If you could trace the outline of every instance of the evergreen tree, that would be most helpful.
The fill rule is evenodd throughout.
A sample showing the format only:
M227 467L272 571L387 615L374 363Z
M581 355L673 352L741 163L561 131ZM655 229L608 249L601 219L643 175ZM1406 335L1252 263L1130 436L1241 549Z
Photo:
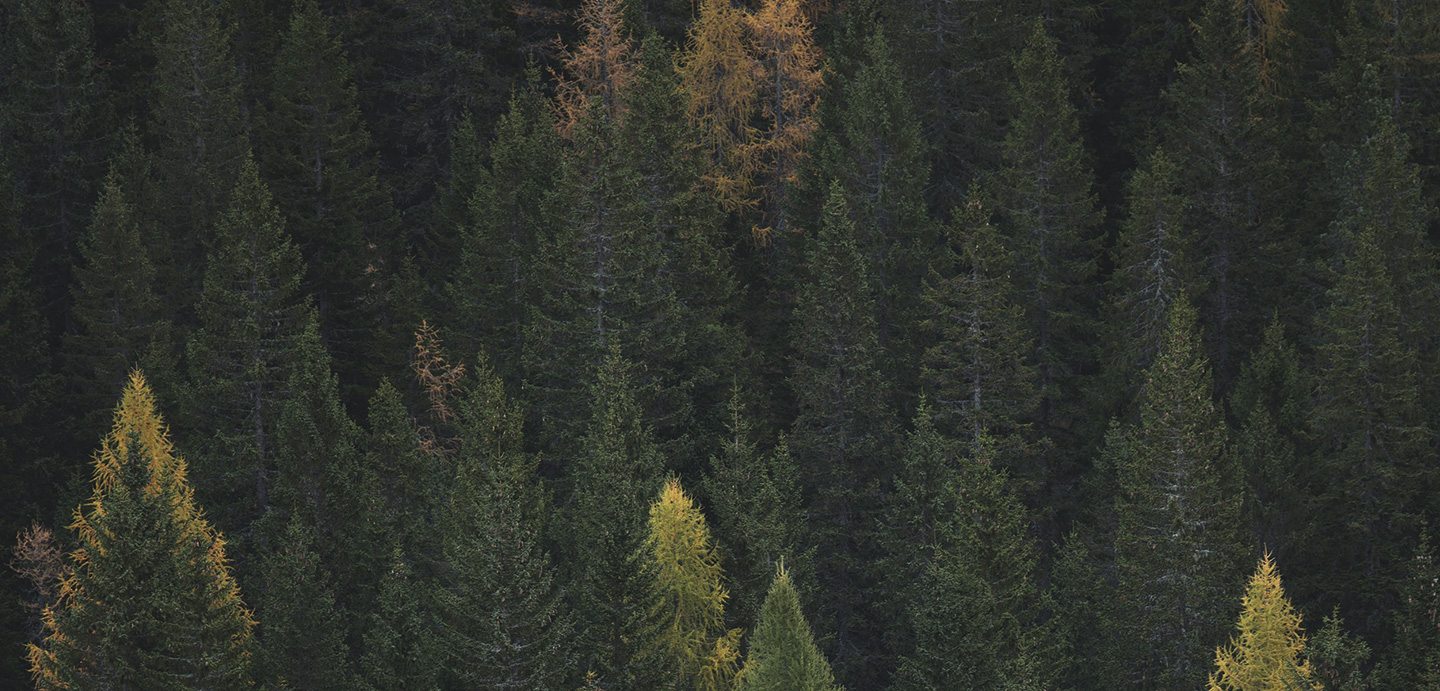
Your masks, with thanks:
M114 427L95 456L95 491L88 505L77 510L73 526L80 548L72 554L73 574L61 585L65 606L46 616L47 640L27 650L38 689L187 688L243 689L249 687L251 618L226 562L224 543L193 498L184 461L175 456L149 387L138 370L133 372L115 412Z
M379 350L401 346L380 338L385 283L399 259L396 237L399 226L388 194L379 187L370 139L357 106L357 96L345 55L315 1L297 2L276 61L270 103L258 141L262 144L261 161L276 202L309 268L302 286L314 299L328 347L335 353L343 378L378 379L380 363L388 361Z
M534 458L521 450L523 415L506 399L500 379L482 362L477 365L475 380L461 405L462 439L450 494L441 516L442 554L435 601L446 680L456 688L500 688L561 689L574 673L570 616L561 600L548 555L542 550Z
M1209 677L1208 688L1212 691L1252 691L1313 689L1317 687L1310 661L1304 657L1305 639L1300 630L1301 619L1286 597L1274 562L1267 552L1260 561L1245 593L1237 628L1240 635L1231 638L1230 645L1216 649L1215 669Z
M823 600L822 616L836 628L832 658L848 671L878 673L871 656L878 641L860 612L868 600L865 567L872 550L863 517L873 508L870 489L885 471L894 424L886 384L879 371L880 352L877 329L873 272L859 250L842 186L832 183L821 228L806 250L811 277L798 289L792 345L794 356L791 384L799 410L789 445L802 474L807 505L817 545L816 568Z
M248 153L247 136L242 114L240 86L233 55L233 33L220 5L202 0L165 0L160 6L161 27L154 36L150 136L160 144L154 167L162 196L159 211L162 243L176 248L160 277L160 294L180 305L191 306L199 287L199 273L183 268L197 265L210 247L205 242L226 207L241 175Z
M645 510L659 491L665 464L642 417L631 382L631 366L613 345L594 385L594 405L589 426L572 469L573 507L565 518L568 561L572 569L570 592L575 599L580 633L576 642L581 654L581 668L596 673L607 689L646 689L657 683L654 666L644 656L653 645L652 623L644 604L650 601L647 580L639 561L645 534Z
M1367 228L1356 237L1354 250L1343 265L1338 283L1330 292L1330 302L1316 319L1316 383L1310 428L1317 436L1317 468L1311 479L1316 516L1325 516L1336 529L1324 531L1311 545L1318 590L1340 600L1344 612L1368 625L1396 583L1412 536L1422 488L1430 486L1433 451L1425 441L1430 437L1419 407L1415 353L1403 344L1396 294L1374 232Z
M1113 570L1102 545L1103 532L1093 528L1077 527L1065 536L1053 558L1048 596L1053 612L1052 629L1057 645L1057 681L1061 688L1086 689L1111 688L1124 685L1123 665L1127 662L1120 640L1125 624L1121 617L1124 603L1114 596Z
M1015 111L1002 146L1004 166L998 175L1001 222L1013 260L1016 296L1032 338L1040 399L1037 419L1053 428L1072 429L1081 412L1065 404L1079 400L1080 372L1098 355L1091 350L1096 327L1092 292L1096 257L1095 228L1101 219L1092 190L1093 174L1085 158L1076 109L1071 103L1057 47L1040 20L1036 20L1013 66L1016 86L1009 95ZM1068 440L1061 448L1078 446Z
M1001 461L1024 474L1027 451L1031 450L1030 421L1039 401L1037 370L1025 355L1033 349L1020 307L1013 302L1014 290L1010 258L990 220L990 212L980 199L972 198L963 209L957 208L945 232L947 241L940 257L924 283L923 302L928 311L922 325L929 332L931 344L921 361L921 380L934 407L936 421L944 433L967 444L976 454L982 437L988 435L999 444Z
M350 689L346 647L344 641L345 630L327 574L313 546L313 529L305 524L297 512L292 512L286 524L271 536L271 544L262 561L260 586L257 590L257 617L260 622L260 641L256 655L256 677L263 689Z
M802 612L794 586L782 562L778 567L750 640L749 651L737 685L745 691L840 691L841 687L835 684L828 662L815 643L811 629Z
M1204 674L1204 660L1223 628L1223 609L1230 596L1238 555L1240 481L1224 453L1227 431L1220 409L1215 405L1209 367L1198 341L1195 312L1184 298L1174 301L1160 352L1144 378L1138 425L1129 434L1132 440L1118 457L1119 492L1115 509L1119 520L1115 543L1120 592L1126 593L1131 643L1128 662L1130 680L1147 688L1175 688L1198 685Z
M360 661L357 686L367 691L435 691L438 668L434 636L422 605L421 586L398 546L392 553L380 582L378 599L369 614Z
M372 499L378 504L370 522L377 535L387 535L402 548L406 560L422 569L420 577L428 576L422 564L438 555L438 537L433 529L448 492L445 488L454 472L448 461L425 451L416 421L404 405L401 393L387 380L383 380L368 405L363 481L375 483L377 495Z
M299 252L285 233L284 224L252 160L246 162L229 208L217 227L206 267L200 302L201 328L194 333L187 346L190 381L187 390L186 442L197 450L196 469L203 496L213 505L220 524L229 530L233 540L246 534L245 528L269 508L276 452L275 431L281 410L280 402L288 395L286 384L296 360L295 341L314 316L298 292L303 264Z
M742 405L740 390L736 388L732 395L727 435L722 440L722 453L711 456L709 471L704 475L701 486L714 522L717 547L724 557L731 596L726 607L727 621L732 622L754 622L768 590L777 564L784 561L793 582L798 582L799 592L809 595L814 576L811 567L813 549L804 549L806 530L795 466L783 437L771 450L762 451L755 437L754 424Z
M1374 688L1402 688L1431 690L1440 686L1440 619L1440 574L1427 530L1422 527L1418 543L1399 592L1399 602L1394 614L1395 638L1383 661L1373 670L1371 680Z
M1324 691L1362 691L1368 687L1362 669L1368 661L1371 649L1365 642L1344 631L1343 622L1336 609L1333 613L1324 617L1322 628L1311 637L1307 649L1307 657Z
M913 421L913 428L903 440L899 467L894 476L880 528L883 551L882 586L889 604L885 612L889 642L892 650L904 651L912 644L908 608L922 597L923 581L945 549L951 547L954 518L958 515L957 498L953 493L963 446L940 432L935 425L935 415L924 398Z

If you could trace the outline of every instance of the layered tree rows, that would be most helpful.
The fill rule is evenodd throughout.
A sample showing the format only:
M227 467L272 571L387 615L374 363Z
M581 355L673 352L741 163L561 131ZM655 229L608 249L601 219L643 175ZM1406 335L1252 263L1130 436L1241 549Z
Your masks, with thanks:
M1440 6L1417 0L1000 1L353 0L0 0L0 528L18 536L5 575L0 686L44 688L571 689L1410 689L1440 685L1440 599L1429 524L1440 520L1440 214Z

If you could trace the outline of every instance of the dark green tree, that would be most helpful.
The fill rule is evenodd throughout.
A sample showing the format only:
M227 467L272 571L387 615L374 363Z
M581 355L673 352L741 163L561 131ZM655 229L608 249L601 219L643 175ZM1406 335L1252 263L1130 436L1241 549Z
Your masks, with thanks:
M358 687L367 691L436 691L439 668L438 643L423 603L423 583L417 579L400 548L396 547L392 552L380 582L378 599L370 611L358 668Z
M261 577L255 598L257 605L256 617L260 623L255 669L258 684L264 689L345 689L351 687L345 641L345 626L336 602L327 571L314 547L315 529L305 523L298 512L292 512L283 526L275 525L260 570ZM280 524L279 511L266 518Z
M751 637L745 664L739 677L739 688L748 691L840 691L841 687L835 684L829 663L816 644L811 629L802 612L794 585L782 563L778 567Z
M1395 639L1383 659L1372 672L1371 683L1376 688L1433 689L1440 685L1440 607L1440 570L1435 562L1435 555L1426 529L1422 527L1418 543L1399 592L1399 602L1394 614Z
M1200 344L1195 312L1183 296L1173 303L1159 353L1143 379L1138 424L1128 432L1129 441L1116 457L1119 487L1115 510L1118 517L1115 547L1119 589L1126 599L1122 615L1129 622L1126 667L1130 680L1147 688L1198 687L1210 669L1214 648L1224 640L1234 590L1239 584L1241 479L1224 452L1228 432L1221 410L1215 403L1210 369Z
M805 248L810 277L798 288L792 337L793 373L790 381L798 409L789 446L799 469L817 551L816 560L822 619L835 630L831 656L846 674L879 674L872 658L879 640L863 613L869 587L866 565L873 552L868 525L862 518L875 508L871 488L885 473L895 426L889 402L888 382L881 375L873 270L857 245L855 230L841 184L833 182L820 230Z
M254 623L227 564L224 543L193 498L184 461L174 455L166 430L143 376L135 370L115 411L114 426L96 454L94 494L85 507L77 509L73 528L80 548L71 554L73 573L64 583L65 605L46 616L46 641L27 649L37 689L186 688L244 689L250 687L250 636Z
M1306 653L1322 686L1323 691L1363 691L1368 688L1363 670L1372 652L1366 642L1345 631L1338 609L1323 618L1323 626L1310 637Z

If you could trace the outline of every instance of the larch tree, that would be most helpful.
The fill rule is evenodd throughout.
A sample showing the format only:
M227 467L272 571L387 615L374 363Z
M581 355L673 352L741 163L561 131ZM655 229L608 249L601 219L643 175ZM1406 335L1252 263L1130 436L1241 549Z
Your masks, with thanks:
M94 492L90 501L76 511L73 526L79 547L71 556L73 574L62 583L62 605L46 612L46 641L27 650L38 689L181 688L245 689L250 687L251 633L254 623L228 566L224 541L207 520L194 498L184 460L176 457L152 393L138 370L133 372L115 411L114 426L96 454Z
M760 64L748 49L746 12L727 0L701 0L696 18L689 27L687 46L677 63L685 98L687 123L705 159L703 176L724 209L731 214L753 210L757 203L754 178L757 173L759 132L755 126L759 105Z
M1217 648L1215 658L1215 671L1210 674L1208 685L1209 691L1318 691L1321 687L1316 683L1310 662L1305 657L1305 639L1300 629L1301 618L1286 596L1274 561L1267 551L1257 566L1242 601L1242 610L1236 626L1239 635L1232 637L1230 645Z
M774 241L787 244L794 214L792 193L799 180L800 164L808 157L810 143L817 125L816 111L823 82L821 63L823 57L813 35L813 29L800 0L764 0L748 21L752 54L759 63L758 100L762 126L758 133L757 150L757 182L762 192L761 223L753 228L754 240L762 244Z
M618 0L584 0L577 21L582 37L578 44L562 53L562 69L556 89L557 124L567 140L589 115L592 107L598 109L600 122L617 128L622 124L627 110L627 85L633 79L636 66L636 48L624 20L624 7Z
M1202 684L1208 653L1220 637L1239 559L1239 517L1241 481L1224 452L1228 432L1220 409L1215 403L1210 369L1201 347L1194 310L1183 296L1173 303L1159 354L1143 379L1138 424L1127 433L1128 441L1116 455L1119 492L1114 504L1118 520L1115 549L1120 592L1125 593L1124 615L1134 622L1126 634L1132 644L1127 665L1131 681L1152 689Z
M651 616L658 627L653 653L665 660L673 671L671 684L683 688L692 687L700 691L717 691L730 688L740 662L739 646L742 628L726 628L724 608L730 595L723 585L720 559L703 514L674 477L668 480L649 510L648 533L642 547L641 569L651 577Z
M783 563L777 566L775 575L750 638L748 653L737 683L738 688L747 691L841 691L842 687L835 684L829 663L815 642L813 634L803 614L795 588Z

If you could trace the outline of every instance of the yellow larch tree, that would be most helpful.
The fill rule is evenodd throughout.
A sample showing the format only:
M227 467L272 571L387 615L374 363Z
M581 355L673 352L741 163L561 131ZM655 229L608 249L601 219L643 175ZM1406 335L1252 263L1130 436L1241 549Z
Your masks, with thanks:
M623 21L624 7L622 0L584 0L577 22L582 38L577 45L561 52L562 71L557 74L556 99L557 125L567 140L590 108L598 107L606 124L618 126L624 121L626 87L635 75L637 59L635 46Z
M749 20L754 51L763 69L760 90L761 112L764 123L759 144L759 163L764 202L764 225L754 229L756 240L764 244L775 233L789 230L789 192L796 182L800 166L817 125L816 112L823 83L821 53L814 40L813 29L801 0L765 0Z
M747 48L748 17L744 10L733 6L729 0L701 0L698 16L690 27L688 44L677 65L686 102L687 121L699 146L706 156L705 180L711 185L720 204L729 213L753 210L757 204L754 185L759 136L753 122L757 112L760 74L760 65Z
M1260 561L1250 581L1242 603L1242 610L1237 626L1240 635L1232 639L1229 646L1218 648L1216 654L1216 671L1209 676L1208 691L1297 691L1323 688L1316 680L1309 661L1304 657L1305 639L1300 629L1301 619L1285 595L1275 563L1267 551Z

